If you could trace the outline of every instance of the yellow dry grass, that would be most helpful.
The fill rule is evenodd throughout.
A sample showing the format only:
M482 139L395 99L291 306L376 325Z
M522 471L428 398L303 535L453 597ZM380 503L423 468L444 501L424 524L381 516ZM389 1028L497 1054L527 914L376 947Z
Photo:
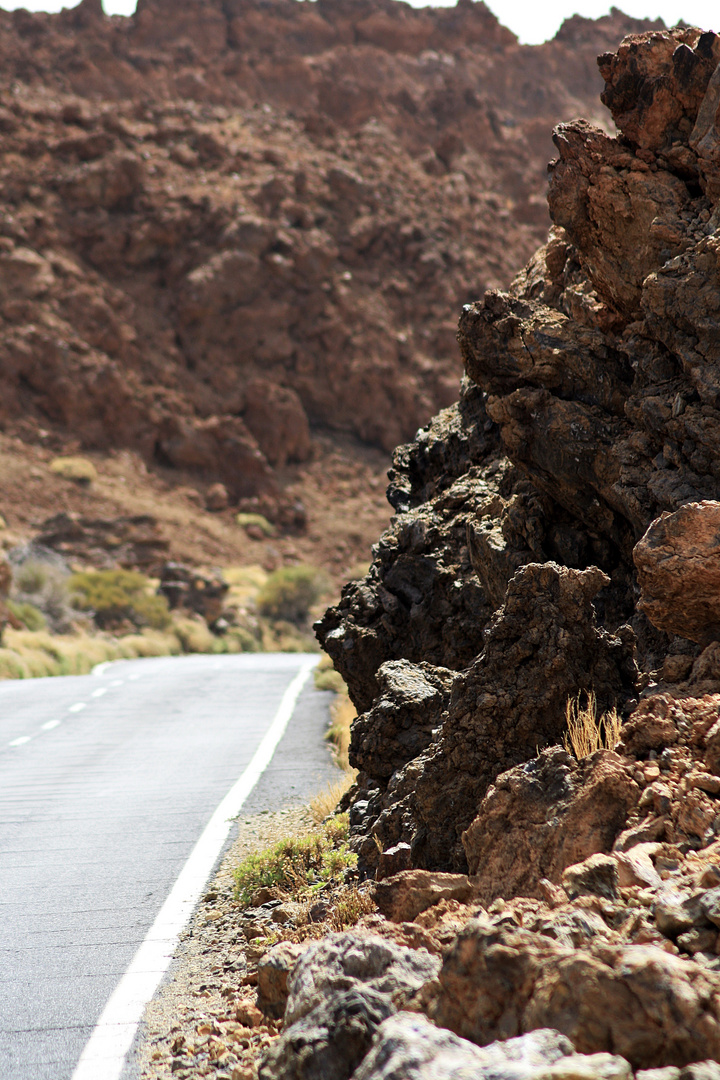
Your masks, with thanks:
M568 731L564 741L565 749L579 760L589 756L600 749L613 750L621 739L622 721L615 708L598 717L596 696L593 691L579 693L575 698L569 698L566 707L566 716ZM584 696L584 705L580 702Z
M49 468L51 472L64 478L85 484L89 484L97 479L97 471L93 463L87 458L76 456L68 456L55 458L50 464Z
M348 770L336 781L331 783L312 798L309 805L311 814L315 822L319 824L336 812L340 800L350 787L354 781L355 774L354 770Z

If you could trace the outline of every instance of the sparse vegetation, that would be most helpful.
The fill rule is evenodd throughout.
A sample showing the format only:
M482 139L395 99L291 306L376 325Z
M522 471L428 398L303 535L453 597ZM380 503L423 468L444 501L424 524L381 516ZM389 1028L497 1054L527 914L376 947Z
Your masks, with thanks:
M342 693L346 689L344 681L339 673L334 669L331 658L327 654L323 654L314 672L314 682L317 689L325 691L332 691L338 694Z
M312 606L316 603L327 589L327 582L324 574L315 567L300 565L296 566L283 567L272 573L259 591L257 598L257 608L261 615L271 619L281 620L298 625L306 623Z
M231 567L225 575L231 586L229 597L234 620L222 635L213 634L201 617L168 610L165 599L154 594L155 583L141 574L123 570L86 571L70 576L58 566L31 558L15 570L13 595L9 607L27 629L21 630L7 629L0 653L0 679L88 673L95 664L108 660L193 653L223 654L266 651L306 652L319 650L317 643L306 629L287 621L254 615L255 598L269 576L260 566Z
M5 603L8 609L24 626L27 630L34 631L38 631L46 629L47 625L47 621L41 610L32 603L26 602L9 600Z
M596 696L593 691L579 693L575 698L568 699L566 710L568 732L564 740L565 749L579 760L588 756L600 749L613 750L620 740L622 721L615 708L598 717Z
M89 459L78 456L69 456L55 458L50 464L50 472L88 487L97 477L97 472L95 467Z
M257 513L241 513L236 514L236 523L240 526L246 529L257 530L264 536L270 538L276 535L276 527L262 515Z
M82 571L72 576L69 583L73 605L82 611L91 613L97 626L101 629L117 629L129 624L139 629L146 627L158 630L166 629L170 624L170 614L166 598L151 593L149 580L137 572L123 570Z
M348 769L340 779L330 784L324 789L316 794L310 802L309 807L314 820L318 824L323 822L336 811L339 802L354 781L354 771Z
M327 883L341 880L346 870L355 866L356 856L347 848L348 822L347 815L339 815L324 824L322 830L305 836L286 838L266 851L249 855L235 870L235 897L241 904L248 905L254 893L261 887L272 888L280 894L293 895L298 899L307 898Z

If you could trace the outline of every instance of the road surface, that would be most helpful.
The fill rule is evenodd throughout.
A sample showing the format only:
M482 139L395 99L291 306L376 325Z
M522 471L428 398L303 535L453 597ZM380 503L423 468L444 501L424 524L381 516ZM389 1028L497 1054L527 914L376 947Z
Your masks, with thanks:
M102 1064L78 1066L99 1021L128 980L128 970L177 891L177 879L219 820L228 829L225 798L232 787L243 801L243 814L301 802L337 775L323 742L329 695L316 691L310 675L294 703L290 700L302 680L299 671L313 661L305 655L247 655L217 657L199 656L126 661L105 665L93 676L0 682L0 1075L3 1080L104 1080L119 1073ZM272 751L283 709L293 716L268 766L265 759Z

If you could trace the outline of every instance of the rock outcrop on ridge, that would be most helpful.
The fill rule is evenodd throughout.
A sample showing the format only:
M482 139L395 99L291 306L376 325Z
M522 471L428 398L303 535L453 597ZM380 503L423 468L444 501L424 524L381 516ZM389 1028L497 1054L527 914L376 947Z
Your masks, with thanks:
M60 15L0 10L0 291L0 425L29 441L79 442L84 448L136 450L146 461L224 484L232 501L261 498L263 511L277 520L284 467L306 463L313 450L311 432L327 432L390 450L456 396L458 368L453 313L479 290L504 284L547 232L544 171L556 116L577 113L601 119L593 55L627 32L651 26L616 13L596 22L570 19L552 43L522 48L481 2L420 11L391 0L272 1L141 0L134 17L106 17L98 0L85 1Z
M467 870L459 835L481 835L471 824L492 781L510 765L534 758L535 749L563 741L566 701L583 690L594 690L603 710L615 705L626 718L657 681L711 688L720 674L715 660L717 619L700 583L712 581L715 502L719 496L720 224L720 37L696 29L679 28L627 37L617 51L599 57L606 102L620 130L614 139L583 119L559 125L554 136L559 156L550 166L551 236L505 293L494 289L462 310L458 335L467 375L460 402L439 414L414 442L396 451L388 496L399 513L377 546L367 578L347 586L340 603L318 625L319 638L342 674L360 713L350 755L361 772L349 804L355 845L366 873L374 871L381 848L407 842L414 867ZM431 664L441 668L429 735L418 728L418 686L432 684ZM407 661L401 683L387 677L400 660ZM395 731L410 732L402 761ZM681 563L683 584L668 587ZM491 857L481 844L471 863ZM565 604L563 589L583 591ZM646 595L638 606L638 573Z

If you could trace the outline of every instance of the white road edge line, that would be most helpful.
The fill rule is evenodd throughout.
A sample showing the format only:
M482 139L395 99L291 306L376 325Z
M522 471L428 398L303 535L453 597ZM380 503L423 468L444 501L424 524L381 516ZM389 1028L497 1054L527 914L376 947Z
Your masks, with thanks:
M108 662L103 662L96 665L92 668L90 674L93 676L102 676L104 673L115 661L106 661Z
M195 846L141 946L106 1005L73 1073L71 1080L118 1080L145 1008L153 996L172 959L179 935L188 921L213 869L231 828L233 818L237 815L269 764L293 714L297 700L318 659L314 657L302 664L297 674L286 689L274 719L249 764L219 805Z

